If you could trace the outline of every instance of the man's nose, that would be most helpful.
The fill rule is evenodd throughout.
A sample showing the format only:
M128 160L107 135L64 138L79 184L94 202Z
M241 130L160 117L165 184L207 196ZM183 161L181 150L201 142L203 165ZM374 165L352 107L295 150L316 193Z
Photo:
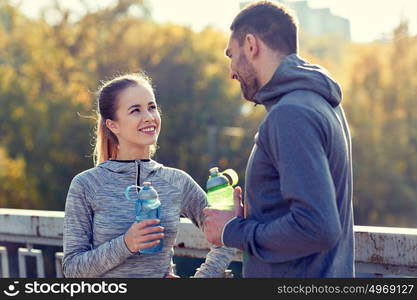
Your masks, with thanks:
M238 80L238 77L236 73L232 71L230 73L230 78L233 80L234 79Z

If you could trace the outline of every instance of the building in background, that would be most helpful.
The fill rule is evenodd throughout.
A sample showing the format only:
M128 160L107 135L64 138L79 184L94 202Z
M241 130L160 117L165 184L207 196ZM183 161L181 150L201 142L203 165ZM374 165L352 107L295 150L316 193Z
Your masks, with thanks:
M311 8L306 0L294 1L279 0L275 2L281 3L294 10L299 22L301 30L307 33L315 36L326 35L334 35L347 40L351 40L350 23L348 19L332 14L329 8ZM241 8L254 1L245 1L240 3L240 9Z

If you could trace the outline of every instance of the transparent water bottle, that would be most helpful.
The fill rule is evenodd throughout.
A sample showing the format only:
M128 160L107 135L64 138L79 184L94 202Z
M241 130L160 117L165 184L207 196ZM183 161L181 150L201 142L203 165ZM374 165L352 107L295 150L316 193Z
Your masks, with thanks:
M220 173L218 167L214 167L209 170L210 174L206 185L207 189L207 193L208 203L210 208L219 209L224 209L228 210L234 208L234 197L233 199L234 190L233 186L237 184L238 180L238 176L236 172L232 169L228 169Z
M144 220L151 219L160 219L160 206L161 204L156 190L152 187L150 182L144 182L142 188L135 185L132 185L126 188L125 195L128 200L134 200L136 201L135 208L135 216L136 222L140 222ZM163 246L163 238L161 238L159 244L156 245L150 248L146 248L139 251L142 254L153 254L158 253L162 250ZM130 191L134 188L140 188L136 195L136 199L132 199L130 196ZM154 226L159 226L157 225L151 225Z

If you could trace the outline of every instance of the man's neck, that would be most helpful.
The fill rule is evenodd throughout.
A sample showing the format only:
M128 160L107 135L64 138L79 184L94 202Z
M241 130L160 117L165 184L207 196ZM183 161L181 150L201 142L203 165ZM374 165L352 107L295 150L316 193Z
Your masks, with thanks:
M266 85L271 79L284 58L286 56L282 54L275 52L271 52L266 55L265 56L263 60L259 66L258 78L262 87Z

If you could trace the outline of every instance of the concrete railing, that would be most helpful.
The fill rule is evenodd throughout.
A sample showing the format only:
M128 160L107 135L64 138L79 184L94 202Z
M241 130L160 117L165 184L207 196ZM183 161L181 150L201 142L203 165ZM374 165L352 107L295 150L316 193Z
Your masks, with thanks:
M370 274L378 276L388 275L417 277L417 229L403 228L355 226L355 262L357 274ZM18 249L18 265L20 277L26 277L26 256L36 257L36 270L37 277L45 277L43 255L41 250L32 248L35 245L62 246L62 234L64 211L50 211L15 209L0 209L0 243L8 242L26 245ZM176 256L182 256L198 258L204 258L209 251L209 244L205 239L202 232L186 219L181 219L179 231L174 250ZM6 247L0 245L0 253L1 273L2 277L9 277L9 261ZM56 277L62 277L61 263L62 259L62 252L56 252L55 257ZM235 256L235 261L241 261L241 252Z

